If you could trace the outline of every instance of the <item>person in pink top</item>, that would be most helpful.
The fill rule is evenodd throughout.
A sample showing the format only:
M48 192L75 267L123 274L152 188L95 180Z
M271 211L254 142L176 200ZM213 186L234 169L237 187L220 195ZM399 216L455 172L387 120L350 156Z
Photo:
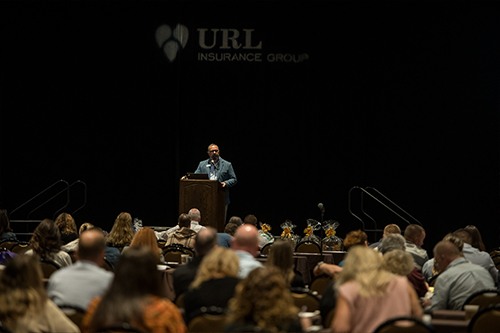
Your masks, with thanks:
M335 283L338 293L337 305L331 327L334 332L374 332L377 327L388 319L400 316L411 316L421 319L422 315L422 309L415 290L405 276L397 276L383 269L383 260L379 253L370 248L362 246L354 246L348 252L343 269Z

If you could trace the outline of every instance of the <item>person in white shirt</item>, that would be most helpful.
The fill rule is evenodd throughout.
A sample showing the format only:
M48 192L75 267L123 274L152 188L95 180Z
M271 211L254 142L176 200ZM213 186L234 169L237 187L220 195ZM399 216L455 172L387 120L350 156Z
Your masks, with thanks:
M200 224L201 220L201 215L200 211L196 208L193 208L189 210L188 214L191 220L190 229L196 232L197 233L198 232L205 227ZM161 239L166 240L170 234L171 234L180 229L179 225L177 225L165 231L161 232L155 232L156 235L158 239Z

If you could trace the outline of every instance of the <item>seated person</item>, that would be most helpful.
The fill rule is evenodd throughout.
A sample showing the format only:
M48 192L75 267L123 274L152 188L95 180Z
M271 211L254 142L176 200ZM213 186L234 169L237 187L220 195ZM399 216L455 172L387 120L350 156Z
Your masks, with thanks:
M173 244L180 244L186 247L191 248L195 248L195 238L197 234L194 230L190 229L191 220L188 214L182 213L178 219L178 225L180 229L169 235L167 238L165 245L166 246Z
M187 323L199 313L197 311L202 307L208 307L213 306L221 308L226 308L229 300L234 296L235 287L240 281L237 277L239 265L239 260L236 254L232 250L222 247L217 247L208 253L201 263L196 276L189 289L185 294L184 300Z
M44 259L53 261L61 267L64 267L72 265L72 260L68 253L61 250L60 232L56 224L51 219L43 219L36 228L30 241L32 248L24 253L27 255L35 255L41 259Z

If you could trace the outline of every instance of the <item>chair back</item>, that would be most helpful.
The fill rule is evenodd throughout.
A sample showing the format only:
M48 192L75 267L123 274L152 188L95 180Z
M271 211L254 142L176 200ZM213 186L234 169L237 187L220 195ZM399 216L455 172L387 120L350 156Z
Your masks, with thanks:
M17 241L13 241L7 240L8 241L4 241L0 243L0 248L5 248L10 251L14 245L15 246L17 243Z
M49 279L52 274L60 268L60 265L53 261L48 259L41 259L41 262L40 260L43 276L45 279Z
M500 254L500 247L495 247L497 248L494 248L488 251L488 252L492 258L495 255Z
M106 259L104 259L101 267L107 271L114 272L114 269L110 262Z
M320 295L322 295L326 289L327 287L331 282L333 280L332 277L325 275L320 275L315 278L312 282L310 286L310 290L314 292L316 292Z
M475 293L469 296L464 303L461 310L464 310L465 305L479 305L479 311L491 305L500 304L500 291L493 289L491 290L483 290Z
M184 246L180 244L171 244L167 246L165 246L162 250L165 262L181 262L181 255L183 254L187 254L192 258L194 257L194 253L193 249Z
M174 303L179 309L184 309L184 297L185 293L181 293L181 294L176 296Z
M434 329L426 324L420 320L413 317L397 317L388 320L378 326L374 333L435 333Z
M32 249L32 246L28 243L30 242L18 241L13 247L12 245L11 251L15 253L20 255L23 254L30 249Z
M198 310L197 314L194 314L195 317L189 322L188 327L188 332L222 332L227 323L228 316L222 308L216 307L203 307Z
M332 323L335 312L335 308L332 308L325 317L323 321L323 326L326 328L330 328Z
M307 312L313 312L320 309L320 303L319 299L315 293L308 289L304 288L291 288L291 294L294 301L294 305L300 309L304 306L308 307L307 308Z
M500 333L500 305L496 304L498 305L490 306L477 312L471 320L468 327L467 331L474 333Z
M84 316L86 312L86 310L82 309L81 308L69 305L59 305L60 310L76 325L81 329L81 323Z
M260 252L260 253L264 255L268 255L271 248L273 244L272 242L270 243L268 243L263 246Z
M499 269L500 267L500 254L498 254L491 256L491 257L497 269Z
M304 253L321 253L321 249L319 245L315 243L307 241L305 242L299 243L296 247L295 252Z

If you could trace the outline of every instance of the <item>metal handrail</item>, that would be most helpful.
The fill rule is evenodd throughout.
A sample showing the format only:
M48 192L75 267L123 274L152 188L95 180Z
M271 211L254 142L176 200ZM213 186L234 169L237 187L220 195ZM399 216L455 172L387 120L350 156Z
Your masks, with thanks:
M54 213L53 218L54 219L56 215L66 208L67 208L70 202L70 189L74 186L78 184L82 184L84 189L84 194L83 204L76 209L71 213L72 215L83 208L87 202L87 187L86 183L80 180L75 181L70 185L67 181L63 180L59 180L54 183L43 190L13 210L10 214L10 216L17 211L55 186L60 183L64 183L66 185L64 189L60 191L38 206L29 212L26 220L9 220L12 222L35 222L39 220L30 220L30 215L66 191L66 201L65 205L60 208Z
M15 212L23 207L50 189L61 182L66 184L66 190L70 191L69 190L69 185L67 181L63 180L58 180L51 185L46 188L28 200L10 212L9 217L10 218L14 212ZM31 211L28 215L28 220L29 218L29 214L30 214L34 211ZM40 206L36 208L38 209Z
M374 191L381 196L391 204L409 217L417 223L422 225L420 221L419 221L391 200L386 196L376 189L372 187L368 187L364 188L358 186L354 186L349 190L348 205L348 209L351 215L353 216L361 222L363 227L363 230L368 231L375 231L373 232L384 231L377 228L376 220L364 211L364 193L370 197L401 219L409 224L412 223L399 214L393 209L391 208L368 191L368 189ZM357 215L352 211L351 205L351 198L353 190L361 190L361 203L360 208L362 213L369 218L374 222L375 229L371 230L366 229L364 221Z
M421 222L414 217L405 210L398 205L393 201L391 200L385 195L375 188L373 187L367 187L364 189L368 190L372 190L374 191L381 196L390 203L404 213L414 221L420 225L423 226ZM404 220L410 224L410 223L408 220L404 219Z
M87 188L86 183L80 180L78 180L69 185L68 190L68 199L66 205L62 207L53 214L53 218L54 220L56 216L68 206L70 202L69 193L70 193L69 189L75 185L78 184L83 184L84 188L84 201L83 205L82 205L72 212L71 215L74 215L74 213L82 208L86 205L87 195ZM55 195L54 197L55 197L65 191L63 190Z

